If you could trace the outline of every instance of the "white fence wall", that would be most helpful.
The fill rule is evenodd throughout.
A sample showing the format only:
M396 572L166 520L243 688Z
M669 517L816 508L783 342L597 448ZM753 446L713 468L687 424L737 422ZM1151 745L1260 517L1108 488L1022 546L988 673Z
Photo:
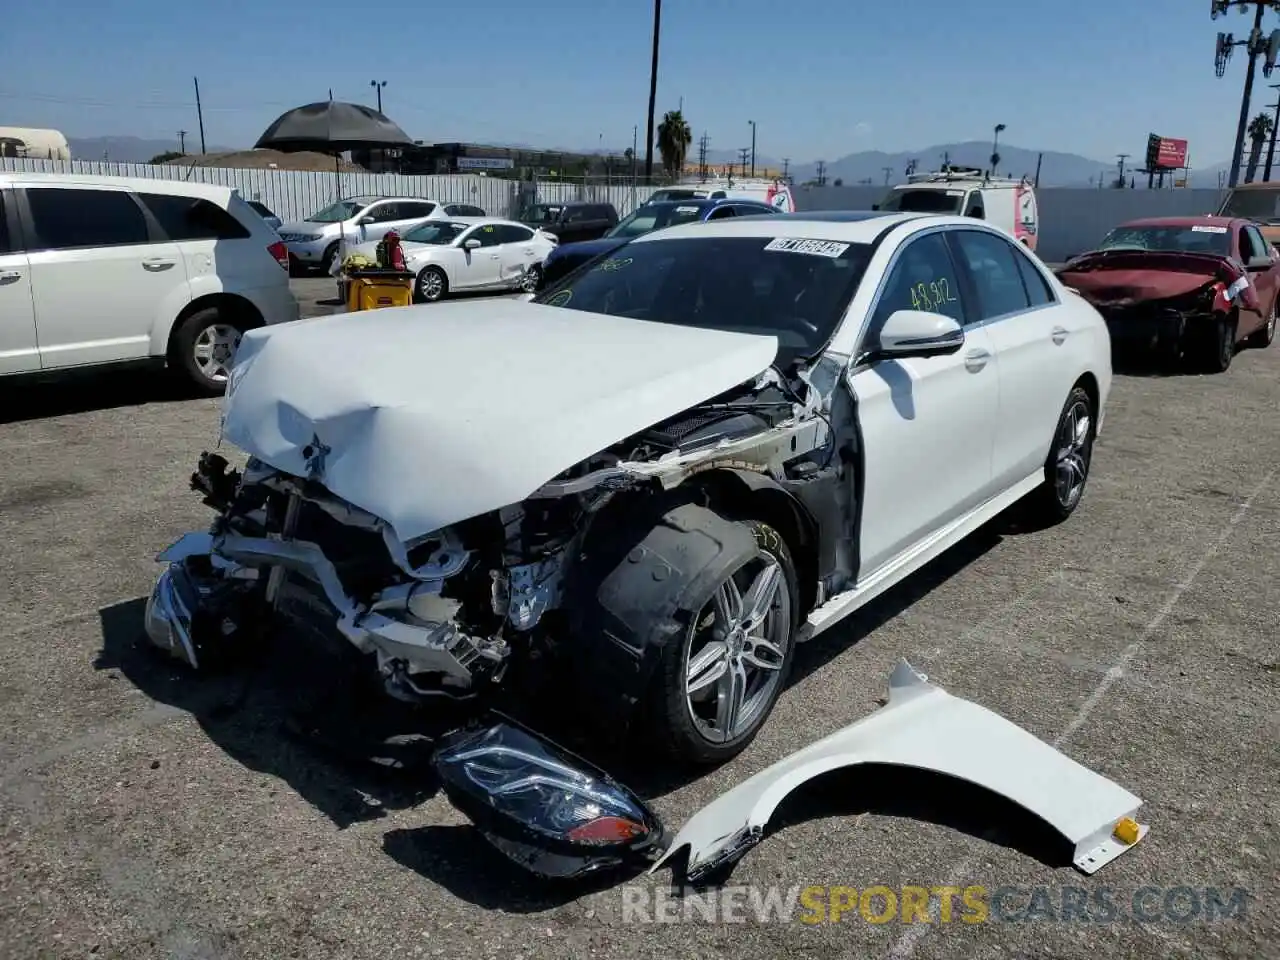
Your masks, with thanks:
M233 187L246 199L260 201L285 221L302 219L335 200L335 172L312 172L119 163L108 161L71 161L0 157L0 171L54 173L205 182ZM375 195L418 197L447 203L462 202L477 205L493 216L514 216L517 212L521 192L544 203L573 201L612 202L623 217L652 192L652 188L587 183L559 182L520 183L475 175L415 176L345 172L340 175L342 196Z

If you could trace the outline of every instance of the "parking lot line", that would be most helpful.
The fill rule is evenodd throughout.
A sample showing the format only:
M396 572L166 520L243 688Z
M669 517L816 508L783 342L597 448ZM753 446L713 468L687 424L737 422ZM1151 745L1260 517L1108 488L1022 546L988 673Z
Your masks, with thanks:
M1082 727L1099 703L1147 641L1161 626L1195 582L1205 567L1227 543L1256 500L1271 484L1277 473L1273 470L1266 474L1237 508L1216 540L1204 551L1182 579L1175 585L1165 602L1145 626L1137 638L1124 649L1062 731L1052 742L1055 748L1059 748ZM931 924L913 924L892 945L887 956L893 960L906 960L914 954L917 944L929 931ZM976 865L973 860L967 859L957 864L949 873L946 886L960 887L972 873ZM936 921L937 908L931 903L930 911Z

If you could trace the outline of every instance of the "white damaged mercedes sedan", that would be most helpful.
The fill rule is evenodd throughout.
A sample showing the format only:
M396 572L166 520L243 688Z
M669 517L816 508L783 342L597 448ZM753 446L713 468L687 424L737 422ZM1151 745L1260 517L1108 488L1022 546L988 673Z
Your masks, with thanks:
M319 318L245 333L224 399L223 439L249 456L242 472L214 453L203 455L192 482L218 514L207 532L189 534L159 555L165 566L147 608L150 640L197 669L212 665L303 616L333 632L365 673L400 700L496 702L549 664L574 686L584 728L624 722L644 730L647 744L682 762L719 763L745 748L766 721L787 681L796 645L833 626L1016 502L1049 524L1071 516L1082 498L1111 383L1109 334L1098 313L1004 232L969 217L844 213L783 215L688 225L638 237L527 301L474 301Z

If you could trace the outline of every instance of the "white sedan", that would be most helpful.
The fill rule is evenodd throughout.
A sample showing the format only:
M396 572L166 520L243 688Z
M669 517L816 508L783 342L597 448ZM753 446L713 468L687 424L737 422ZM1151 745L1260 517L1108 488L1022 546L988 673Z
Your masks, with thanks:
M519 290L531 293L538 288L543 262L558 243L554 235L511 221L492 218L461 217L426 221L404 233L401 239L407 269L416 275L415 300L419 302L436 302L451 293L493 290ZM359 255L375 260L377 243L366 243L346 249L345 256ZM340 270L340 263L330 270L335 276Z
M1100 315L1008 234L973 218L892 213L770 215L676 226L637 237L527 302L497 299L432 306L430 323L416 323L415 309L376 311L356 325L332 317L245 333L226 397L223 439L252 457L243 477L226 477L222 458L202 459L200 484L222 514L210 530L171 547L146 620L152 640L194 665L217 656L236 591L261 591L269 578L218 581L226 569L286 564L322 593L336 630L375 658L388 694L421 701L473 691L527 693L519 665L536 655L571 684L584 730L632 718L645 725L646 745L681 762L721 763L756 736L786 685L797 645L835 625L1017 502L1042 524L1065 520L1081 503L1112 380L1109 332ZM270 519L294 514L323 513L352 529L316 542ZM432 266L484 251L461 244ZM213 597L194 614L174 598Z

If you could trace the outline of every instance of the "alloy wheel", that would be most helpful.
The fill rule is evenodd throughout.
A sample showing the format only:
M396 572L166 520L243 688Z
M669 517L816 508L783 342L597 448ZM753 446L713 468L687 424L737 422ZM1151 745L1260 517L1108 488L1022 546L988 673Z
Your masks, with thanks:
M213 323L204 328L195 339L193 346L193 357L198 370L211 381L224 384L242 338L242 332L232 325L223 323Z
M1060 505L1069 510L1074 508L1082 495L1088 473L1091 456L1092 434L1092 422L1090 408L1084 400L1076 400L1064 415L1055 443L1055 489Z
M721 585L693 624L686 657L684 675L687 708L696 731L709 742L728 743L751 729L776 696L791 639L791 592L780 562L769 553L762 551Z
M424 300L431 301L437 300L443 295L443 279L435 270L427 269L419 276L419 293Z
M539 284L540 270L535 266L527 269L522 277L519 285L521 290L526 293L536 293Z

